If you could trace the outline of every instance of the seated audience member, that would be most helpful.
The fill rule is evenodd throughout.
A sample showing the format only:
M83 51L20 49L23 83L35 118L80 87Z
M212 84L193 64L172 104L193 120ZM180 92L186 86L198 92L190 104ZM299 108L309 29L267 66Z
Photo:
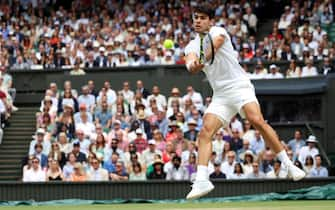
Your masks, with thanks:
M116 170L116 163L118 162L119 158L119 154L117 152L113 152L110 157L110 159L104 160L103 168L107 170L109 174L114 173Z
M120 160L124 161L125 159L124 152L119 147L118 149L119 140L117 138L113 138L111 142L110 146L106 145L104 153L104 160L106 161L110 160L111 157L113 153L117 153L119 156Z
M197 122L195 120L191 119L189 119L187 125L188 125L188 129L184 134L184 138L186 138L188 140L192 141L196 141L198 133L198 130L196 130L197 124Z
M47 181L60 181L64 180L64 178L62 170L57 160L51 160L50 166L48 170L47 171Z
M136 162L132 164L132 169L129 176L129 180L132 181L143 181L147 180L146 175L143 171L142 168L141 164L138 162Z
M315 167L311 170L310 175L310 177L328 177L328 172L327 168L322 166L322 159L321 155L317 155L314 157L315 161Z
M24 174L23 175L23 182L45 182L46 180L46 175L45 171L42 170L40 164L40 160L36 157L35 156L32 160L32 166L30 169L26 170Z
M260 179L265 178L265 174L261 171L259 169L259 164L256 162L255 161L252 165L253 169L253 171L247 175L247 178L254 179Z
M77 128L76 131L76 139L73 140L73 144L75 143L79 143L80 147L80 152L84 153L86 157L88 156L89 152L89 147L91 143L89 139L88 138L88 137L84 131L84 129L82 128Z
M302 147L300 150L299 154L298 159L301 163L305 163L305 160L307 156L310 156L315 157L315 155L319 154L319 150L316 147L316 143L319 141L317 141L315 136L311 135L310 135L306 141L306 143L307 145Z
M125 181L129 180L129 175L126 171L124 165L122 161L118 160L116 163L115 168L115 172L113 172L109 174L112 181Z
M147 178L150 180L160 179L162 180L166 179L166 174L163 169L164 167L164 162L158 159L159 160L156 160L153 164L153 171L148 174Z
M305 64L306 62L306 67L305 65L302 69L301 77L305 77L316 76L318 75L318 72L315 66L313 66L313 61L310 59L306 59Z
M90 94L89 90L89 86L88 85L84 85L83 87L82 85L82 94L78 96L78 102L80 105L84 104L87 112L92 113L95 107L95 96L91 94ZM92 120L91 118L90 121Z
M159 154L161 157L162 153L160 150L156 149L156 143L154 139L148 141L148 148L143 151L142 154L143 163L148 166L149 165L153 164L155 155L158 154Z
M67 161L68 160L66 164L63 168L63 175L65 180L69 180L70 178L70 176L73 172L74 166L77 161L76 159L76 155L72 152L70 152L67 157Z
M273 65L270 65L270 73L265 76L266 79L281 79L285 77L283 75L280 71L279 73L279 69L275 64L271 64Z
M288 146L290 147L293 152L294 157L296 158L294 158L295 160L298 156L301 148L306 145L305 141L302 137L302 133L301 130L296 130L294 134L294 138L292 139L288 142Z
M78 182L82 182L87 181L87 176L84 169L82 164L80 162L76 162L78 163L75 163L73 167L73 171L71 175L70 174L70 179L67 181Z
M276 178L283 179L288 177L287 171L283 168L281 166L281 162L278 160L274 162L273 170L272 170L265 174L266 176L266 178L274 178L274 179Z
M35 139L31 141L29 149L29 155L34 155L35 151L35 145L38 143L42 144L43 149L42 153L47 156L49 154L51 146L50 142L44 139L45 134L45 130L41 128L38 128L36 132L34 137Z
M57 139L59 140L57 141L59 145L60 149L60 151L64 153L67 156L72 150L72 144L68 142L68 139L65 133L63 132L59 134Z
M234 167L234 171L231 175L226 178L229 179L242 179L246 178L246 177L243 170L242 165L240 163L236 163Z
M236 153L233 151L229 151L227 154L227 160L222 163L221 166L221 171L228 177L229 177L233 174L235 165L236 163Z
M74 142L73 145L72 153L75 155L76 159L76 161L81 163L86 162L86 158L87 160L85 153L81 152L80 149L81 151L80 146L80 142Z
M108 106L107 102L102 102L101 107L102 108L98 109L97 110L95 113L95 124L101 124L104 130L109 131L110 127L111 129L112 121L112 115L108 108Z
M53 159L54 160L58 161L60 167L63 168L63 167L66 163L66 157L64 152L61 152L59 144L57 142L53 142L55 143L52 143L51 150L48 156L48 157Z
M303 169L305 172L307 177L310 177L311 176L311 172L314 167L314 161L313 157L309 155L309 156L306 157L304 167L303 165Z
M107 170L103 168L101 168L101 166L100 162L97 158L93 157L90 162L92 167L91 166L91 170L87 173L87 180L90 181L108 181L109 179L109 175Z
M217 161L215 162L214 163L214 172L209 175L210 179L226 179L226 175L221 171L221 163Z
M93 122L93 118L91 112L88 111L87 106L86 104L80 104L79 107L79 112L75 113L73 118L74 118L75 123L77 124L82 123L82 118L85 113L87 117L87 121L91 123Z
M185 167L181 165L181 158L178 156L176 156L172 158L173 167L168 170L167 173L166 179L169 180L187 180L189 179L189 175L188 171Z
M34 153L32 154L33 156L38 158L40 163L41 169L43 170L47 168L48 160L48 156L42 153L43 151L43 145L40 143L36 143L34 149L35 147Z

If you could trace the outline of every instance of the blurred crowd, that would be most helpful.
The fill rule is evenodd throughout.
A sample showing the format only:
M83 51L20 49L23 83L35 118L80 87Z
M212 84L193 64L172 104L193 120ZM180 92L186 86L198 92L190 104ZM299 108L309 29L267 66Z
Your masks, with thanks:
M178 0L180 1L161 1L157 0L136 2L132 0L122 1L103 0L99 1L87 0L83 1L73 0L69 8L56 3L59 1L20 0L1 0L0 5L0 68L19 69L51 69L58 68L73 69L70 73L76 75L85 74L84 68L126 66L159 65L184 64L184 48L194 35L192 31L192 7L201 1ZM329 0L293 0L286 6L279 20L274 21L272 31L260 41L256 41L256 34L258 27L258 19L256 14L262 10L262 1L255 0L251 1L227 1L211 0L215 13L215 25L223 26L231 36L233 46L239 53L239 62L256 62L260 68L265 61L275 62L284 60L293 63L301 61L307 64L317 60L330 60L326 73L334 71L332 63L335 52L335 47L330 40L326 29L332 27L333 15L333 3ZM287 77L314 76L320 73L324 73L323 69L312 69L292 64L288 69L277 70ZM246 70L254 74L252 79L265 78L272 78L270 70L263 69L264 75L256 75L257 69ZM173 49L164 49L163 44L165 39L172 39L174 43Z
M79 90L73 88L70 81L65 81L62 88L55 83L51 83L41 103L40 112L36 113L36 132L31 142L28 154L22 162L23 170L23 181L52 181L56 180L71 181L114 181L164 179L169 180L192 180L196 172L197 154L197 135L202 125L202 114L211 101L210 97L204 97L191 86L187 87L184 95L177 87L173 87L168 96L161 93L159 86L155 85L149 90L141 80L137 81L134 88L128 81L124 81L122 90L114 90L109 81L105 81L102 88L95 87L94 81L91 80ZM235 116L231 121L228 128L219 130L215 135L212 143L213 149L209 165L210 178L234 179L257 178L289 178L286 170L276 158L274 153L269 149L259 131L252 128L248 121ZM305 170L309 177L323 177L328 176L327 168L322 166L322 158L319 154L316 136L309 136L305 141L303 133L297 130L291 140L287 139L282 142L290 158L299 167Z
M57 4L58 0L50 1L28 0L1 0L0 5L0 64L1 68L19 69L74 68L76 64L83 68L125 66L154 65L184 64L184 48L193 36L191 27L192 23L191 7L202 1L177 0L173 1L135 1L131 0L121 1L104 0L100 1L87 0L83 1L77 0L72 1L70 8ZM226 27L228 31L234 38L234 44L237 39L246 40L249 34L253 37L257 30L257 16L252 11L260 6L257 0L251 1L228 1L212 0L212 4L215 9L215 24ZM168 38L174 40L174 47L169 50L164 49L162 42Z

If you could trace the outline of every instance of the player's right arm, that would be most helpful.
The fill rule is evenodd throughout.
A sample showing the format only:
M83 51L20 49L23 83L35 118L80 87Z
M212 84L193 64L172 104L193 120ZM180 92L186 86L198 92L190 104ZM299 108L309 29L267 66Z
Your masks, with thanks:
M201 71L203 69L204 65L200 63L199 57L200 51L200 44L199 46L200 41L198 40L191 40L189 44L185 47L185 55L186 67L189 72L193 73L197 73Z
M186 63L186 67L189 72L192 73L197 73L201 71L203 69L204 65L200 63L198 56L193 52L191 52L187 54L185 58Z

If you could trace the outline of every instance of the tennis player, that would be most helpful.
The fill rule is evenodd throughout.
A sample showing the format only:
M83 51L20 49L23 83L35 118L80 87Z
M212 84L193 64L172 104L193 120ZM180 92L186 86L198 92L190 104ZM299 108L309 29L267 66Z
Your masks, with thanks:
M213 22L214 12L207 3L202 3L194 8L193 13L193 25L194 29L197 34L195 38L189 42L185 49L186 61L187 70L192 73L196 73L203 71L206 75L213 90L213 98L211 103L205 112L203 119L203 126L198 136L198 162L196 178L192 186L191 192L187 195L186 199L195 199L207 194L215 188L209 180L209 176L207 167L212 151L212 138L219 128L228 126L232 117L237 113L249 120L254 127L259 130L266 142L277 155L278 159L282 162L290 176L296 181L305 177L305 173L294 165L288 157L273 128L266 123L263 118L258 101L255 95L254 87L240 65L237 58L238 54L233 48L230 37L224 28L213 26ZM215 58L212 65L203 65L199 59L201 46L200 36L207 33L211 35L213 42ZM208 53L204 53L207 58L211 57Z

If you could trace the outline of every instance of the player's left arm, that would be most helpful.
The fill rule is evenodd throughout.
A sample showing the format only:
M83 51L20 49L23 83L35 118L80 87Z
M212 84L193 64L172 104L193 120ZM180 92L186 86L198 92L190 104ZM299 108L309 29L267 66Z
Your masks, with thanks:
M225 39L224 35L222 34L218 34L220 35L217 35L213 37L213 41L214 53L216 53L222 45L224 43Z

